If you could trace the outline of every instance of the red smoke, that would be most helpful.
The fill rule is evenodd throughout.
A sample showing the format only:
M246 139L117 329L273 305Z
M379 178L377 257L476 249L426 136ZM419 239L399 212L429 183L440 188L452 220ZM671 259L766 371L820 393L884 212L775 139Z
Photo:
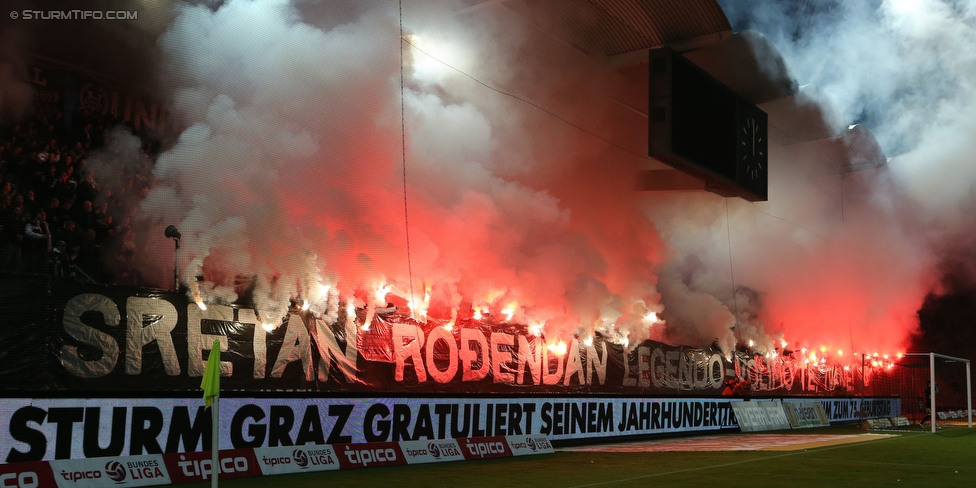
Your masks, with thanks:
M293 300L310 302L313 312L332 317L339 301L377 308L390 300L413 304L415 313L446 321L487 308L493 315L513 306L512 322L540 326L552 338L590 337L596 330L630 342L650 338L705 347L715 341L727 351L750 342L761 354L788 347L897 351L910 329L925 289L929 261L882 200L870 197L878 182L818 173L814 164L784 148L771 148L770 202L753 204L710 194L644 194L633 190L640 170L661 167L646 155L646 120L618 101L646 98L646 87L600 65L495 8L463 18L432 8L404 11L403 26L412 37L402 40L395 5L331 18L305 18L288 2L227 2L216 10L185 5L158 44L163 55L160 76L173 97L173 113L188 128L157 163L153 190L141 206L147 235L161 235L165 225L176 224L184 235L179 267L183 281L205 301L228 302L237 298L236 277L254 277L254 307L271 326ZM165 287L172 267L172 255L163 241L146 271ZM837 197L846 183L846 201Z

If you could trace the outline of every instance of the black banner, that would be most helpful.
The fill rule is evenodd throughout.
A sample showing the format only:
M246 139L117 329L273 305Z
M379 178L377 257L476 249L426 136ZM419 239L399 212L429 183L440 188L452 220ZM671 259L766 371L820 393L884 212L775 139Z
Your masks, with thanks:
M5 318L0 328L0 377L7 392L68 391L136 392L197 390L213 341L219 339L223 389L252 391L291 390L322 392L410 393L613 394L720 396L728 393L730 380L750 387L736 394L821 395L848 391L856 382L854 374L839 367L807 366L802 358L784 355L773 358L739 353L727 357L717 350L675 346L649 340L628 346L596 337L592 341L572 340L560 350L522 326L461 320L449 328L440 323L415 321L404 315L360 312L329 321L295 309L267 331L251 307L221 305L199 306L182 293L117 286L88 285L51 277L0 274L0 313ZM371 317L369 327L362 327L366 316Z

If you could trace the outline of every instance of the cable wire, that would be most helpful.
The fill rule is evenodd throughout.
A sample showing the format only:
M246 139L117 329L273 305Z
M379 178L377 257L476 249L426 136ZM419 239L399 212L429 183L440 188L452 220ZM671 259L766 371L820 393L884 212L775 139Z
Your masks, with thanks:
M831 243L830 239L824 237L802 226L784 218L774 215L764 211L757 207L752 202L752 207L757 211L768 216L781 221L787 223L808 233L826 242Z
M649 156L636 153L625 147L621 146L606 138L588 130L570 121L534 102L522 97L492 86L430 54L408 40L403 38L403 42L411 46L419 52L448 68L493 91L502 95L510 97L529 105L553 117L582 132L590 135L608 144L629 154L642 159L651 159Z
M402 180L403 178L404 217L409 286L410 294L411 313L413 312L412 307L414 296L412 274L412 265L410 245L409 220L408 209L407 186L406 148L405 137L404 94L403 57L403 42L405 42L403 35L402 10L402 0L398 1L399 11L400 53L400 65L399 69L400 79L401 138Z
M725 198L727 223L727 231L730 267L730 273L733 296L732 294L735 314L735 331L736 339L738 342L739 328L739 313L737 305L735 280L734 277L734 272L732 251L731 238L731 224L729 214L729 207L728 198Z

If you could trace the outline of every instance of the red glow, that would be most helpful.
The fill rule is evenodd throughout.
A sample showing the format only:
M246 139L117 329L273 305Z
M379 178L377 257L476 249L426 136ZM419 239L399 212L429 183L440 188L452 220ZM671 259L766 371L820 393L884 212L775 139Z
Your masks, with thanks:
M173 191L165 206L190 210L187 225L199 219L196 235L181 226L187 236L181 267L197 259L211 291L232 285L235 275L255 276L257 302L267 309L294 301L310 313L339 313L325 282L348 308L345 314L369 313L389 303L407 308L414 320L477 321L488 328L504 322L528 324L529 334L564 341L601 332L623 345L654 338L687 344L708 343L718 337L724 352L746 345L769 359L804 346L800 357L816 364L836 364L844 353L838 347L892 351L901 348L925 287L895 250L874 244L887 234L849 224L821 242L803 233L822 207L813 195L790 194L783 202L768 202L770 215L704 194L663 196L624 190L647 162L617 150L641 144L647 137L630 118L616 116L602 85L618 87L616 78L601 80L579 100L564 100L558 93L584 93L562 71L550 73L559 85L532 87L548 106L565 108L621 140L617 149L529 107L471 95L470 88L443 80L406 80L412 91L405 95L391 88L401 76L419 76L416 68L401 72L396 50L368 49L363 58L339 64L329 76L320 76L322 66L299 57L281 66L237 54L233 47L208 42L203 53L166 53L181 63L191 93L222 93L235 117L206 116L209 132L194 142L205 147L177 145L173 154L207 154L206 166L159 176L159 189ZM737 277L761 297L748 314L731 311L725 267L728 248L694 234L715 235L718 229L739 229L734 256ZM491 53L504 80L538 79L528 75L552 54L501 42ZM195 72L197 55L239 62L241 73ZM800 225L774 233L763 227L771 214L802 217ZM210 18L200 29L228 32L252 27L233 25L227 15ZM155 265L168 280L172 256L166 252ZM212 172L224 186L192 184ZM212 150L228 139L240 142L233 151ZM372 32L369 27L350 24L346 35ZM195 301L203 307L209 298L224 298L215 293ZM745 333L729 331L742 318ZM308 51L329 54L327 44ZM276 26L288 33L292 24Z

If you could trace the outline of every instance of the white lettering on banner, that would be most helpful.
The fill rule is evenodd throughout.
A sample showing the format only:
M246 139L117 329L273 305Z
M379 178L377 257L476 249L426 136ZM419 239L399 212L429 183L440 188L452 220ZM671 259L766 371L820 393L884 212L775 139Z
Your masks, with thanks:
M555 359L556 367L556 371L550 371L551 364L548 346L543 351L542 373L543 384L548 385L555 385L559 383L563 376L565 368L563 360L558 356L551 359Z
M689 430L712 430L733 426L727 401L704 400L672 401L629 401L622 399L567 398L559 402L528 399L513 401L506 399L343 399L327 405L308 399L257 399L225 398L221 403L220 445L236 448L251 448L316 444L337 444L392 441L434 440L466 437L546 434L558 439L568 439ZM7 455L6 462L76 458L161 452L174 453L204 449L209 417L201 405L189 409L181 399L153 400L156 405L145 405L146 400L13 400L6 414L0 411L0 428L11 429L0 433L0 455ZM107 402L116 406L111 411L101 412ZM90 446L110 446L86 453ZM111 424L109 430L97 427Z
M516 384L523 384L526 367L530 371L532 384L537 386L541 382L543 351L544 347L542 338L539 337L533 338L534 348L530 346L528 339L525 335L519 335L518 340L519 342L516 373L515 373Z
M761 356L756 357L740 355L734 355L733 360L737 377L741 380L748 380L752 385L753 391L768 391L780 389L792 390L795 377L794 364L787 358L780 356L771 359L767 359ZM818 368L801 368L805 371ZM830 384L831 390L836 381ZM813 391L817 391L817 387L813 387Z
M288 319L284 339L276 361L271 372L271 378L281 378L287 365L296 361L301 361L305 381L312 381L311 356L311 346L309 334L302 319L297 315L291 314Z
M679 390L700 390L717 389L722 387L725 374L721 355L714 353L710 354L706 351L693 350L681 351L674 350L666 352L660 348L656 348L649 354L648 366L650 381L656 388L667 388ZM640 355L645 354L645 350L639 350ZM651 386L644 382L643 387Z
M186 460L185 456L180 455L180 460L177 464L182 470L183 475L189 477L201 476L205 481L212 473L212 461L208 459L204 460ZM239 472L248 472L248 466L247 459L243 457L236 457L232 458L221 458L218 462L221 473L228 474Z
M317 320L312 320L310 326L315 332L316 344L320 357L318 364L318 382L323 383L328 382L329 372L332 367L333 363L337 365L340 372L347 383L360 383L358 376L358 357L357 340L358 328L354 321L346 321L344 330L346 341L345 349L340 348L336 335L328 325Z
M203 351L209 351L215 339L220 341L220 351L228 351L229 340L226 335L203 334L202 329L203 320L220 322L236 323L254 328L254 338L261 336L261 343L264 339L264 332L262 327L257 326L258 322L256 315L253 310L243 309L238 309L238 317L236 321L234 315L235 309L231 307L222 305L211 305L204 311L194 304L188 304L187 309L187 336L189 356L187 369L190 377L202 377L205 369L206 362L202 354ZM233 364L228 361L220 361L221 376L231 376L233 372ZM257 361L257 356L255 356L255 378L264 377L264 367L258 374Z
M396 365L395 376L396 381L402 382L404 377L404 370L407 359L410 359L414 368L418 382L422 383L427 381L427 377L421 352L425 337L422 329L416 325L400 324L394 324L392 328L393 340L393 346L395 350Z
M732 406L741 431L748 432L791 429L791 425L780 400L769 401L733 402Z
M490 361L488 356L489 352L489 347L488 342L484 335L481 331L469 328L461 328L460 335L461 344L459 353L462 369L462 381L479 381L487 377L491 367ZM482 367L475 369L473 366L480 362ZM477 347L472 349L472 345Z
M376 449L362 448L355 448L352 446L346 446L345 455L350 464L360 464L365 467L372 463L381 463L394 462L398 460L397 455L395 450L391 448L380 448Z
M102 295L94 294L82 294L74 297L65 305L63 317L63 324L65 331L72 337L82 343L98 348L102 354L99 359L89 361L82 358L77 347L69 345L62 346L60 356L61 363L69 373L82 378L97 378L109 374L116 366L119 353L119 346L117 342L111 335L84 324L81 320L82 314L89 311L100 312L106 325L111 326L117 326L121 318L118 308L112 300Z
M467 444L468 450L472 456L485 457L483 456L494 454L501 454L505 453L505 447L503 443L498 441L492 442L482 442L472 441Z
M728 361L715 351L641 344L632 355L630 349L601 343L583 346L578 339L567 342L567 353L557 356L551 354L543 339L505 332L486 333L482 328L461 328L459 337L437 326L426 332L415 324L392 323L391 353L395 365L394 382L427 383L429 374L437 384L484 381L490 373L492 383L514 385L605 385L610 354L622 353L621 386L662 390L714 392L724 387L727 375L750 381L754 391L792 391L796 382L806 392L851 389L854 373L820 368L797 368L792 359L781 356L767 358L736 354ZM58 356L68 374L84 378L99 378L116 372L120 353L124 355L124 374L137 375L143 374L143 347L155 343L159 348L162 365L169 376L201 377L204 371L204 358L215 339L220 341L223 353L231 347L246 347L249 351L230 351L254 359L252 371L234 371L232 361L221 361L221 376L249 376L254 379L282 378L289 364L300 361L306 382L316 374L319 382L339 381L362 384L358 346L358 326L354 315L349 316L342 333L320 319L292 314L285 320L284 340L277 352L275 362L268 371L267 334L260 325L254 310L214 304L204 311L192 303L186 304L187 351L176 351L173 335L182 332L176 305L161 298L125 297L126 316L119 317L120 304L101 294L84 293L74 296L64 305L63 326L67 335L102 352L94 361L82 357L74 345L65 345ZM121 326L125 336L125 351L120 351L121 338L107 330ZM876 414L886 407L866 404ZM413 368L414 375L403 376L407 368ZM311 351L314 346L319 352L317 361ZM448 353L445 360L434 349ZM223 333L219 329L224 326L234 332ZM187 361L184 374L180 357ZM102 320L102 324L88 324L92 320Z
M435 327L430 332L427 340L426 355L426 367L427 371L436 382L442 384L450 382L456 375L458 368L458 347L451 332L442 327ZM447 345L448 353L448 360L446 369L442 370L435 365L434 352L440 342Z
M98 294L81 294L73 297L66 303L63 315L63 326L66 333L83 344L96 347L103 354L96 360L84 360L75 346L67 345L62 347L59 358L66 371L75 376L86 378L96 378L106 376L114 370L118 362L120 351L118 341L111 335L81 322L81 316L87 312L99 312L106 326L119 326L122 320L118 307L109 297ZM128 375L139 375L142 369L142 347L155 341L159 346L166 374L174 376L182 374L171 333L177 325L178 317L174 306L165 300L129 297L127 301L125 370ZM187 309L188 324L187 333L189 357L187 367L189 376L202 377L205 365L201 354L217 339L221 340L221 351L228 349L228 337L221 335L201 334L201 324L204 319L231 322L252 326L255 330L251 339L254 360L253 379L265 378L266 358L266 334L262 327L253 327L258 323L255 312L249 309L236 309L227 306L213 305L205 313L194 304L188 304ZM221 376L230 376L233 372L232 363L221 361ZM234 321L235 310L239 319ZM302 350L311 347L306 343ZM153 322L147 327L145 321Z
M172 332L178 324L178 316L176 308L170 303L164 300L146 298L142 297L129 297L126 302L127 318L127 326L125 368L126 374L137 375L141 373L142 367L142 355L143 347L155 341L159 347L166 374L170 376L176 376L180 374L181 370L172 336Z
M634 397L484 398L392 398L292 399L226 397L220 403L220 445L229 448L288 447L288 452L268 454L268 458L286 456L305 445L416 441L424 443L411 449L429 449L427 443L472 437L548 435L553 440L584 439L692 431L717 431L738 426L731 407L738 399L710 398L651 399ZM17 462L182 453L202 450L209 444L210 416L199 400L173 399L6 399L0 413L0 462ZM897 415L901 409L898 398L866 399L863 404L872 414ZM855 415L848 399L804 400L830 404L834 419L840 414Z
M37 474L32 471L24 471L26 472L14 473L7 473L0 475L0 488L38 488L39 484L39 479Z
M594 384L593 379L593 374L596 373L600 385L605 385L607 364L609 356L607 349L607 344L605 341L600 343L603 352L599 355L594 345L587 346L586 350L587 352L587 384Z
M580 356L579 341L570 341L570 350L567 356L563 384L565 386L569 386L572 375L576 372L579 384L586 384L586 378L581 359Z
M515 383L515 374L510 372L510 364L515 360L512 350L515 343L514 336L510 334L498 333L494 332L490 334L490 345L493 383ZM503 367L506 371L502 371ZM504 349L500 346L505 346Z
M860 400L853 398L849 399L824 399L820 402L829 421L836 421L859 420L866 416L870 418L889 417L901 415L901 404L900 399L880 398ZM786 399L787 402L799 401L803 399Z

